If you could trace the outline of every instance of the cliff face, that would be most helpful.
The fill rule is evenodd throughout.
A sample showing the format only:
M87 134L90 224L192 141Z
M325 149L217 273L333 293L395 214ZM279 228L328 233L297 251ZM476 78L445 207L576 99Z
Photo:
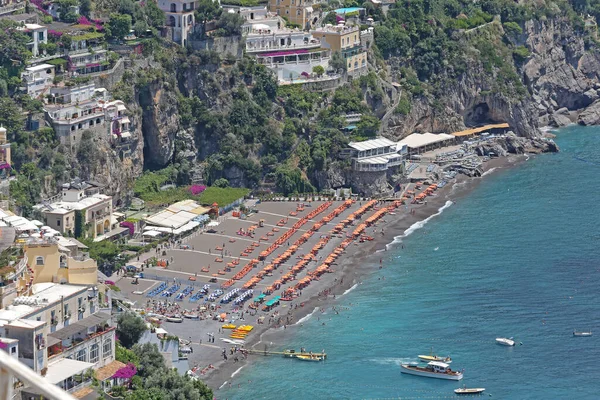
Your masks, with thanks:
M544 21L528 21L525 25L523 42L531 52L531 57L523 67L523 78L531 90L541 125L548 125L561 126L574 121L576 116L570 115L569 111L574 111L578 113L591 105L599 98L600 80L600 54L595 47L588 48L585 44L591 34L583 30L577 30L567 19L553 19ZM582 123L586 124L597 123L598 119L583 118Z

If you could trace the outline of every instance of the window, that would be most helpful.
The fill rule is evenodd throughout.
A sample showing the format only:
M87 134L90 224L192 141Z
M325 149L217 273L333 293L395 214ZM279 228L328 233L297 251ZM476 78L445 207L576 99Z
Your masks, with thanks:
M44 41L44 32L38 32L38 41Z
M97 343L93 343L90 349L89 363L96 363L99 359L99 347Z
M60 219L57 219L56 225L59 226L61 226L61 222Z
M44 258L40 256L36 257L36 265L41 266L45 265L44 264Z
M77 352L76 360L79 361L81 361L85 362L87 357L87 351L86 349L82 349Z
M170 7L170 11L172 12L176 12L176 5L175 3L171 3Z
M112 356L112 343L110 339L109 340L105 340L103 344L103 357L106 358L110 356Z
M15 354L16 352L16 347L12 347L11 350L11 354Z

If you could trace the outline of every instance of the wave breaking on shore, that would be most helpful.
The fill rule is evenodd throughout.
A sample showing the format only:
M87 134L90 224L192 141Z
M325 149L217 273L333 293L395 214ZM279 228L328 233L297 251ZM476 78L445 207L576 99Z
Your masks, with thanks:
M386 245L386 249L388 249L395 244L402 243L402 239L408 236L417 230L422 228L432 219L437 216L441 215L445 209L449 208L453 203L452 201L448 200L443 206L438 209L438 211L425 219L421 221L416 222L406 229L402 235L395 236L393 241Z
M355 284L343 292L343 293L340 297L345 295L349 293L358 287L358 283Z
M319 307L315 307L315 308L312 312L301 318L293 325L296 325L301 324L309 320L313 315L313 314L319 310Z

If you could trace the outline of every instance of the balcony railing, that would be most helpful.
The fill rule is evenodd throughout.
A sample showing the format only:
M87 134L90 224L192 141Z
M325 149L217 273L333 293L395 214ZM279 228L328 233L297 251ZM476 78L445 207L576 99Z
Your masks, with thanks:
M64 347L60 346L60 349L52 350L52 355L48 354L48 360L52 360L61 354L72 350L76 351L76 348L97 337L104 335L109 332L116 329L116 327L108 327L102 331L98 332L88 335L83 339L76 342L73 340L72 344L68 347ZM50 346L49 349L51 349L55 346Z
M5 5L7 6L0 7L0 15L1 15L13 12L19 10L24 9L26 5L27 4L24 0L23 2L15 4Z
M72 396L58 387L48 382L26 365L14 358L9 356L2 356L0 359L0 399L10 399L14 398L14 382L15 378L22 382L35 388L39 394L48 399L53 400L77 400Z
M278 50L286 50L307 49L320 48L320 42L314 43L293 44L289 45L272 45L258 46L254 46L252 42L247 42L246 53L255 53L271 51Z

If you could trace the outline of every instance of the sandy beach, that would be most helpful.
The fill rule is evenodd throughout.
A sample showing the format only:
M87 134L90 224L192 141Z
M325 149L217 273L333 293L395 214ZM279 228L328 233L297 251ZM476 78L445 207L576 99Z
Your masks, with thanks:
M355 240L332 266L333 273L326 273L301 291L301 296L289 302L284 302L269 312L261 310L241 313L253 299L247 300L245 308L220 304L215 312L205 311L207 317L225 312L235 325L246 324L255 327L245 340L244 348L258 348L262 340L285 344L286 335L291 335L303 325L296 323L317 309L322 310L330 308L339 297L375 270L386 267L382 264L383 252L394 246L403 246L401 238L409 228L415 229L425 220L435 214L450 201L457 202L481 182L483 178L470 178L460 175L427 199L427 204L407 204L386 215L366 231L374 240L361 242ZM191 276L198 280L194 284L206 283L210 278L216 278L218 283L211 283L211 292L230 278L281 234L306 215L306 211L291 215L297 207L295 202L267 202L256 205L258 212L245 221L235 218L226 219L217 227L215 233L194 234L183 241L182 248L165 249L159 256L170 261L168 269L146 269L147 275L166 280L171 287L173 277L180 286L179 291L186 287ZM231 345L220 340L229 337L230 331L220 329L223 323L211 318L200 321L186 320L182 323L163 322L161 326L171 334L190 341L194 352L188 357L190 368L198 366L198 376L214 389L217 398L221 386L236 379L231 376L242 367L247 367L257 355L230 355ZM356 202L302 244L295 254L269 276L265 276L254 288L253 298L279 278L298 261L295 257L304 255L338 222L357 210L363 202ZM160 283L158 279L140 279L140 285L131 285L131 279L125 278L117 282L125 296L136 303L136 307L143 308L148 305L146 293ZM515 165L526 157L512 155L508 157L493 159L484 164L484 175ZM337 202L299 228L289 239L289 244L294 243L317 221L342 203ZM241 287L266 264L282 253L288 246L283 245L236 283L235 287ZM318 257L329 254L343 239L343 235L331 239L318 253ZM245 229L258 224L263 219L263 225L253 237L238 235L240 228ZM318 265L318 260L314 260L289 285L292 286ZM175 306L177 310L199 308L203 301L192 304L184 300ZM237 259L239 264L226 273L224 266ZM171 298L154 297L155 301L175 303ZM241 256L249 246L257 248L246 257ZM307 210L313 210L324 202L314 201ZM288 285L283 287L266 298L272 298ZM258 323L259 316L265 316L264 323ZM310 343L305 343L307 349L317 351L322 349L311 349ZM282 219L288 220L284 226L278 226ZM224 350L229 357L226 361L222 354ZM266 236L266 232L273 232L273 236ZM231 288L222 289L226 294ZM371 215L372 209L364 215ZM352 230L357 223L347 229ZM214 342L209 341L212 334Z

